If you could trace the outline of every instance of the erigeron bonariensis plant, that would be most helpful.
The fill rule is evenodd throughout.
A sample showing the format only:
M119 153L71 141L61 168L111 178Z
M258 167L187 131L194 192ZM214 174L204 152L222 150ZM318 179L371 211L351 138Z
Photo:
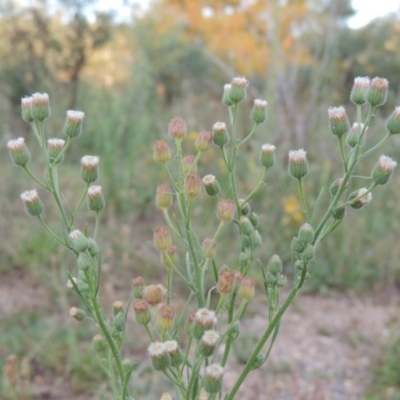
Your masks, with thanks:
M356 78L350 97L357 110L357 121L351 126L344 107L333 107L328 110L329 130L338 140L343 172L329 187L330 202L324 212L309 209L303 182L309 173L306 151L302 149L289 151L288 172L296 180L305 221L290 244L294 273L291 290L282 302L279 291L287 284L280 256L271 255L267 264L261 268L263 275L263 289L258 288L250 273L257 253L262 254L262 240L259 230L260 218L250 204L252 199L263 192L268 171L275 163L275 145L265 143L260 150L260 180L250 193L239 193L236 176L236 162L242 146L256 133L257 127L266 120L267 102L256 99L250 117L254 125L246 136L239 134L237 126L238 106L246 97L247 80L240 76L224 87L223 100L229 111L229 123L216 122L210 131L202 130L195 141L196 155L184 155L182 143L186 140L186 122L181 118L173 118L168 125L168 137L155 142L153 149L154 160L162 166L166 178L156 189L155 203L164 216L165 224L154 229L153 243L167 272L165 282L146 284L139 275L132 280L133 310L139 331L143 328L148 337L148 354L155 373L164 374L170 381L172 394L164 393L161 399L234 399L248 374L266 362L279 331L281 318L310 274L313 261L320 243L342 224L347 208L360 209L372 201L372 191L388 182L397 164L388 155L380 157L369 178L369 187L358 187L359 177L355 175L357 165L393 135L400 133L400 107L396 108L386 122L386 136L372 148L367 146L366 133L377 107L386 103L388 81L381 78ZM45 180L39 180L29 169L31 156L23 138L10 140L7 146L14 164L24 169L43 193L47 192L54 199L61 217L61 226L54 228L46 223L44 206L36 189L25 191L21 197L29 215L36 217L53 238L73 252L77 260L75 269L69 273L69 285L82 300L82 308L72 307L69 315L79 321L90 319L99 327L91 345L108 375L115 400L134 399L130 383L134 362L123 360L122 346L131 300L113 302L111 316L107 314L99 299L101 262L101 247L97 242L100 214L105 205L101 186L97 185L100 157L87 155L82 158L80 175L84 185L82 196L74 208L67 205L58 183L59 168L72 141L81 134L84 115L81 111L68 111L63 131L67 139L46 139L45 120L50 117L49 96L37 93L22 100L22 116L31 126L45 161ZM224 386L223 378L225 369L230 360L232 345L240 333L240 324L249 303L256 293L264 292L268 299L268 323L233 387ZM228 186L223 188L214 174L199 175L197 166L211 146L218 147L229 177ZM235 229L239 242L235 266L228 266L218 255L218 238L223 229ZM202 227L210 236L202 239L197 233L198 222L192 215L194 203L201 202L205 195L214 199L214 207L202 211L215 216L215 227ZM95 216L94 229L80 229L76 225L76 216L85 200ZM176 312L172 295L176 281L183 282L190 290L182 312ZM206 278L215 282L211 289L206 290ZM211 297L218 296L217 306L212 310ZM134 337L135 331L127 339Z

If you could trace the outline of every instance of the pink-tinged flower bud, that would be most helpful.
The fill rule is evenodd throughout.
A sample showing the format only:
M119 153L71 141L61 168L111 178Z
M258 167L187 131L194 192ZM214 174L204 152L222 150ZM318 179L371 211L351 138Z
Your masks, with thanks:
M98 334L94 336L92 342L92 347L96 354L100 355L98 356L103 356L103 354L107 347L107 344L105 338L104 338L99 334Z
M159 208L164 209L165 209L169 208L172 204L172 194L170 186L166 184L162 184L157 187L156 192L156 204Z
M65 141L61 139L55 138L51 139L48 139L47 144L47 148L48 156L50 163L53 163L58 164L62 162L64 158L64 157L63 153L60 157L65 145Z
M329 193L330 191L331 196L335 196L337 193L343 181L343 179L342 178L338 178L331 184L329 188ZM348 181L345 186L345 191L348 187L349 185Z
M369 89L370 85L370 78L368 77L356 77L352 88L350 96L350 100L355 104L357 105L361 105L365 103L366 101L366 95Z
M369 104L376 107L383 105L387 99L388 89L389 83L387 79L383 78L376 77L371 80L371 83L369 89L366 95L366 99Z
M161 397L160 396L160 400L173 400L170 394L168 393L163 393Z
M218 122L213 125L213 140L214 144L220 147L222 147L228 144L229 140L229 135L228 133L226 124L222 122Z
M166 351L165 344L164 342L155 342L150 344L148 348L149 355L150 355L153 367L156 371L165 371L171 364L171 359L169 355Z
M212 364L208 366L207 365L205 372L204 384L204 388L207 392L212 394L220 392L222 389L222 381L224 372L224 368L221 365L217 364Z
M174 245L169 247L166 251L162 252L160 257L162 264L166 266L170 266L171 261L173 265L176 265L179 261L179 248Z
M32 114L32 109L33 99L30 95L30 97L27 97L21 98L21 105L22 117L24 121L29 122L29 123L34 121L35 119Z
M193 324L193 336L197 339L201 339L205 331L212 329L216 325L217 321L215 314L216 312L203 308L196 311L195 314Z
M87 156L82 157L81 162L81 177L83 181L89 184L94 182L98 179L99 175L99 157L97 156L85 155Z
M186 123L182 118L178 117L176 117L171 120L168 125L168 131L170 136L175 139L181 140L186 136L187 132L187 127Z
M87 194L88 204L89 209L96 212L99 212L104 208L105 204L104 196L103 195L101 186L91 186L88 190Z
M249 300L254 297L255 293L255 281L253 278L247 277L243 277L240 282L239 289L239 293L241 297L245 300Z
M231 84L225 84L224 87L223 95L222 99L222 103L228 107L232 106L234 104L232 100L230 98L229 93L231 89Z
M187 319L185 326L185 330L186 334L187 334L191 336L192 334L192 329L195 318L195 312L193 311L189 313Z
M43 121L50 117L50 110L49 97L47 93L34 93L32 96L32 116L35 120L42 121Z
M206 193L210 196L217 196L220 192L221 189L219 184L215 176L210 174L205 176L201 179L204 185Z
M69 310L69 315L75 319L76 320L80 322L86 319L87 316L85 311L79 308L73 307Z
M296 179L300 179L304 177L308 174L308 164L306 156L306 151L300 149L298 150L291 150L289 153L289 174Z
M73 230L69 235L69 239L72 246L76 251L80 253L84 252L89 248L90 244L90 242L88 238L79 230Z
M68 110L66 114L66 119L63 130L64 134L72 139L73 138L77 137L81 134L84 117L84 112L80 111L72 110Z
M400 133L400 106L397 106L391 115L386 122L386 128L391 135Z
M159 226L154 229L154 235L153 235L155 247L161 251L166 250L172 245L172 240L171 235L167 227L165 226Z
M363 141L359 144L363 144L365 136L365 134L363 135L363 139L361 139L361 134L364 128L364 124L354 123L351 128L350 131L347 136L346 141L346 142L348 146L353 148L357 146L360 141L361 140ZM368 129L368 128L369 127L365 128L364 133Z
M164 305L159 309L157 321L156 321L158 328L162 331L167 331L172 329L174 325L174 309L172 306L168 305Z
M301 226L299 231L298 238L303 245L303 246L307 246L306 245L313 242L314 238L314 230L312 226L310 224L306 223Z
M231 221L234 217L235 209L235 204L233 200L227 199L222 199L218 202L217 209L217 218L223 222L227 222Z
M39 216L43 213L44 207L43 203L42 203L36 190L29 190L31 191L26 191L21 194L20 196L22 200L29 215L34 216Z
M204 152L208 151L211 147L213 139L212 133L207 131L201 131L198 135L196 139L195 144L196 149L200 152Z
M196 157L192 155L188 155L188 156L183 157L182 162L183 171L184 175L191 174L196 174L197 172L197 166L195 163Z
M9 140L7 143L7 147L14 165L19 166L26 166L29 162L31 160L31 156L28 148L25 142L24 138L20 137L20 138L13 140Z
M204 254L210 259L215 258L215 257L217 250L217 244L215 241L213 244L213 240L210 238L205 238L202 243L202 249ZM212 244L212 248L211 246Z
M261 148L260 164L266 168L268 168L272 167L275 163L275 152L276 148L274 145L268 144L264 144Z
M200 351L204 358L205 357L210 357L214 352L216 348L220 335L214 330L209 330L205 331L201 338L200 345Z
M232 293L234 289L235 279L235 275L234 271L227 270L223 270L219 272L219 273L217 285L217 289L219 293L224 294L228 294Z
M139 276L139 277L132 279L132 281L133 293L136 299L141 299L143 298L143 294L144 282L143 278Z
M372 194L371 192L367 193L367 188L362 188L350 194L349 198L349 202L351 202L350 206L355 209L359 209L371 202L372 198Z
M382 155L379 159L376 165L373 169L371 174L371 178L376 184L383 185L387 183L392 175L394 170L398 163L388 156Z
M282 262L279 256L275 254L270 259L268 263L268 271L273 275L277 275L281 273L283 268L282 266Z
M178 367L182 364L183 360L183 355L176 340L170 340L165 342L165 348L171 359L171 365L174 367Z
M171 158L171 153L170 149L168 145L164 140L159 140L161 141L157 141L154 143L153 152L153 156L155 161L159 163L163 164L170 160Z
M350 127L347 115L344 106L338 107L332 107L328 109L329 124L331 133L339 138L341 137L349 131Z
M265 121L266 117L266 115L267 101L259 99L255 99L254 102L253 108L251 114L251 119L258 124L260 124Z
M229 97L231 101L235 104L236 104L245 99L246 95L246 87L248 83L247 79L243 77L234 77L231 83L231 87L229 91Z
M194 197L198 196L201 192L201 179L199 175L195 174L192 174L185 177L184 186L184 193L189 197Z
M167 290L163 285L159 284L156 285L154 284L150 285L143 288L143 296L144 298L150 306L154 306L163 302L164 302L165 298L167 294Z

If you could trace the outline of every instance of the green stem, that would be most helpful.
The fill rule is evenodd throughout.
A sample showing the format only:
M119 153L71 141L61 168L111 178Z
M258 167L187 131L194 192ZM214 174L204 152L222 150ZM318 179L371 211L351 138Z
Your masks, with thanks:
M380 141L374 146L359 157L359 161L360 160L367 156L377 149L379 147L391 136L390 133L387 133L384 138Z
M38 218L41 223L47 232L50 233L51 236L61 244L68 248L70 248L70 246L56 235L48 226L44 221L42 217L39 214Z
M95 213L95 227L93 235L93 239L95 240L97 239L100 223L100 213L101 212L97 211Z
M75 218L85 198L86 198L89 187L89 185L88 183L79 201L77 206L72 214L71 218L70 227L72 227L74 223Z
M22 167L25 171L34 181L47 190L49 190L49 188L43 183L32 174L29 169L27 165L22 166Z
M67 140L67 141L64 147L61 151L60 153L50 164L51 167L54 167L59 161L63 156L68 149L72 141L72 140L69 136Z
M341 136L337 139L339 140L339 144L341 156L344 169L345 173L347 173L347 162L345 156L343 144L343 136Z
M266 178L268 171L268 170L269 169L265 168L262 176L260 180L257 184L256 186L251 192L244 200L242 204L242 207L250 201L253 197L257 195L259 191L266 183L264 182Z
M304 191L304 186L302 177L298 179L298 184L300 196L302 207L303 213L307 222L308 222L310 225L311 221L308 211L308 208L306 202Z
M240 147L250 140L256 131L258 125L259 124L255 123L251 131L242 141L238 143L237 147L239 148Z

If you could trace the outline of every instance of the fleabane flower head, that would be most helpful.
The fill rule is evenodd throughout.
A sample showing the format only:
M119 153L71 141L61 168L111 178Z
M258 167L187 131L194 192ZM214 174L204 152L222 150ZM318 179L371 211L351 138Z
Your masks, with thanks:
M82 253L89 249L90 243L89 239L86 237L84 233L77 229L72 231L71 231L69 235L69 239L72 246L77 252Z
M229 93L231 89L231 84L225 84L224 87L222 101L223 104L229 107L233 105L234 104L232 100L230 99L229 94Z
M255 99L254 102L253 108L251 114L251 119L258 124L259 124L265 121L266 117L266 115L267 101L259 99Z
M50 117L50 110L49 97L47 93L34 93L32 96L32 104L31 106L32 116L35 120L42 121L43 121Z
M226 123L222 122L216 122L213 126L213 141L216 146L222 147L228 144L229 142L229 135L227 129Z
M332 107L328 109L329 124L331 133L339 138L341 137L349 131L350 127L347 115L344 106L340 106L338 107Z
M231 83L231 87L229 91L229 97L231 101L235 104L236 104L245 99L246 93L246 86L248 85L248 81L246 78L242 77L234 77Z
M268 169L268 168L272 167L275 163L275 152L276 148L274 145L268 144L263 144L261 148L260 164L266 168Z
M165 348L171 359L171 365L175 367L177 367L181 365L183 361L183 356L178 344L179 343L175 340L170 340L165 342Z
M396 107L395 108L391 115L386 122L385 126L388 131L391 135L400 133L400 106Z
M43 213L44 207L42 202L40 199L38 194L36 190L34 189L35 190L31 190L23 192L20 196L22 200L29 215L34 216L39 216Z
M209 393L217 393L221 391L222 387L222 380L224 372L224 368L221 365L217 364L212 364L208 366L207 365L205 372L204 386L205 390Z
M205 331L201 338L200 344L200 348L201 354L205 357L209 357L213 354L219 339L220 335L214 330L209 330Z
M84 117L84 112L75 110L68 110L66 114L66 118L63 131L65 135L71 138L71 139L77 137L81 134Z
M362 140L362 141L361 145L364 141L365 135L365 133L368 129L368 127L364 128L366 126L362 123L356 123L358 122L354 123L353 124L347 136L346 141L347 145L353 148ZM364 130L364 133L362 138L361 135Z
M376 184L383 185L387 183L392 175L394 170L398 163L388 156L381 155L371 174L371 178Z
M93 211L97 212L101 211L104 207L105 206L105 202L101 186L92 186L88 189L87 196L89 209Z
M382 105L386 102L387 98L389 83L387 79L378 77L376 77L371 80L371 83L369 89L366 95L366 99L368 103L372 106L377 107Z
M28 148L25 142L24 138L20 137L20 138L8 141L7 144L8 149L13 162L17 166L26 166L29 162L31 160L31 156Z
M150 284L152 285L145 286L143 289L143 297L147 302L150 306L154 306L163 302L164 301L167 294L167 290L163 285L159 284Z
M350 194L349 198L350 206L355 209L359 209L371 202L372 198L372 194L370 191L369 193L367 188L362 188Z
M33 100L32 96L27 97L21 98L21 107L22 117L24 121L29 122L33 122L35 119L32 114L32 108Z
M370 78L368 77L356 77L352 88L350 96L350 100L355 104L357 105L361 105L365 103L366 101L366 95L369 89L370 85Z
M220 192L221 189L219 184L215 176L211 174L207 174L209 175L205 175L202 179L206 192L209 196L217 196Z
M291 176L297 179L300 179L304 177L308 174L308 164L306 156L306 151L302 149L297 150L291 150L289 153L289 172Z
M152 364L155 370L159 371L163 371L167 369L171 364L171 359L169 355L166 350L166 347L164 342L154 342L153 344L152 342L148 348L148 351L151 358Z
M196 311L194 318L193 325L193 334L195 338L200 339L205 331L212 329L217 322L217 319L214 311L203 308Z
M62 162L64 157L63 158L63 154L60 156L63 150L65 145L65 141L62 139L56 138L52 138L47 140L47 149L49 160L52 163L58 164Z
M172 118L168 125L168 129L169 135L173 138L177 140L181 140L186 136L187 132L187 126L185 121L180 117Z
M92 183L94 182L98 179L99 175L98 167L99 165L99 157L97 156L87 155L81 158L81 177L84 182L88 183Z

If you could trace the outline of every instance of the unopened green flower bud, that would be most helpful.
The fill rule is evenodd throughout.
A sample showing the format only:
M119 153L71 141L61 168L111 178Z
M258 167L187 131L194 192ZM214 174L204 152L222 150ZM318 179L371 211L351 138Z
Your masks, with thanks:
M370 85L370 78L368 77L356 77L352 88L350 96L350 100L355 104L357 105L361 105L365 103L366 101L366 95L369 89Z
M72 307L69 311L69 315L75 319L80 322L86 319L86 313L84 310L74 307Z
M165 343L161 342L154 342L153 344L152 342L148 348L148 351L150 355L152 363L154 369L158 371L165 371L171 364L171 359L165 348Z
M301 254L301 256L304 262L307 264L314 258L315 254L314 246L310 244L308 244L305 248Z
M383 105L387 99L388 89L389 83L387 79L383 78L376 77L371 80L369 89L366 95L366 99L369 104L376 107Z
M249 218L245 217L246 216L241 216L239 220L239 227L241 234L243 234L249 236L254 232L254 227Z
M216 196L220 193L221 189L219 184L215 176L210 174L205 176L202 179L206 193L210 196Z
M165 226L159 226L154 229L154 236L153 234L154 243L155 247L160 250L163 251L169 248L172 244L172 238L169 229Z
M349 202L351 202L350 206L355 209L359 209L371 202L372 198L372 193L368 192L367 188L362 188L350 194L349 198Z
M331 184L329 188L329 192L331 195L332 196L336 196L337 192L338 194L339 189L342 184L343 180L342 178L338 178ZM345 186L345 190L347 189L349 184L348 185L348 181Z
M394 170L397 165L396 161L389 157L384 155L382 155L373 169L371 174L371 178L376 184L383 185L387 183L392 175Z
M199 175L195 174L192 174L185 177L184 186L184 192L186 196L193 198L193 197L197 197L201 192L201 179Z
M276 280L276 286L280 288L284 287L285 285L286 287L287 280L286 276L282 275L279 275Z
M89 184L94 182L98 179L99 175L99 157L97 156L85 155L87 156L82 157L81 162L81 177L83 181Z
M339 207L341 206L334 208L332 212L332 217L337 220L340 220L344 218L345 214L345 207Z
M100 248L96 241L92 238L88 238L90 243L89 248L88 247L89 252L92 257L96 257L100 252Z
M304 177L308 174L308 164L306 156L306 151L302 150L304 149L301 149L297 150L291 150L289 153L289 172L291 176L297 179L300 179Z
M153 156L155 161L159 163L163 164L170 160L171 158L171 152L169 147L166 141L162 140L158 140L160 141L155 141L153 148Z
M222 199L218 202L217 209L217 218L222 221L224 222L228 222L232 220L234 216L235 208L235 204L233 200L227 199Z
M29 162L31 160L31 156L28 148L25 142L24 138L20 137L20 138L13 140L9 140L7 144L8 149L13 162L16 166L26 166Z
M162 185L157 186L156 193L156 204L159 208L164 209L165 209L169 208L172 204L172 194L170 186L166 184L162 184Z
M328 109L329 124L331 133L339 138L348 132L350 128L348 118L344 106L338 107L332 107Z
M211 147L213 140L213 136L211 132L205 131L201 131L198 135L196 139L195 144L196 149L200 152L204 152L208 151Z
M270 259L268 263L268 270L271 274L276 275L280 274L281 273L283 268L282 263L282 262L279 256L275 254Z
M157 323L157 327L162 331L168 331L172 329L174 325L174 316L175 312L173 307L169 305L164 305L159 309L158 316L156 323Z
M348 146L353 148L357 146L361 139L363 144L365 135L364 133L363 138L362 140L362 135L363 129L365 133L368 127L364 129L364 124L362 124L354 123L351 128L347 136L346 141L346 142Z
M22 117L25 122L33 122L35 119L32 114L32 106L33 100L32 96L27 97L21 98L21 105Z
M222 122L218 122L213 125L213 140L214 144L220 147L222 147L228 144L229 140L229 135L228 133L226 124Z
M116 332L120 333L124 331L125 325L125 317L123 313L121 312L114 316L112 323L112 325Z
M84 252L89 248L90 244L90 242L88 238L79 230L73 230L69 235L69 239L72 246L78 253Z
M134 302L133 305L134 310L135 314L135 318L136 322L142 325L147 325L151 320L151 316L148 303L144 300L141 299Z
M143 278L139 276L139 277L132 279L132 281L133 293L136 299L141 299L143 298L143 294L144 282Z
M116 301L112 304L113 310L113 315L115 316L120 313L124 313L123 304L121 301Z
M49 97L47 93L34 93L32 96L32 107L31 105L32 116L35 120L42 121L43 121L50 117L50 110Z
M311 225L307 223L306 223L302 225L299 231L298 238L303 245L306 245L310 243L314 240L314 231Z
M221 365L217 364L212 364L208 366L207 365L205 372L204 384L204 388L207 392L212 394L220 392L222 389L222 381L224 372L224 368Z
M170 357L171 359L171 365L174 367L178 367L182 364L183 360L183 355L180 349L177 341L173 340L170 340L165 342L165 347L166 351Z
M244 204L245 199L239 199L239 203L241 211L241 214L244 216L249 216L249 215L251 212L251 207L248 201Z
M304 246L301 241L300 241L298 237L294 237L291 242L291 250L295 253L300 253L304 250Z
M80 252L77 261L78 267L80 271L88 271L93 265L91 256L90 256L84 252Z
M231 101L235 104L236 104L245 99L246 95L246 87L248 84L248 80L243 77L234 77L231 83L231 87L229 91L229 97Z
M72 139L73 138L77 137L81 134L82 130L83 123L84 117L84 112L80 111L72 110L68 110L66 114L66 119L63 130L64 134Z
M385 126L387 130L391 135L400 133L400 106L397 106L391 115L386 122Z
M187 127L186 123L182 118L178 117L172 119L171 120L168 125L168 132L171 137L178 140L181 140L186 136L187 132Z
M103 195L101 186L91 186L88 190L87 194L88 204L89 209L96 212L99 212L104 208L105 204L104 196Z
M260 217L255 212L251 212L248 217L250 221L254 227L255 228L257 228L259 226L260 222Z
M271 273L269 272L268 271L265 277L264 283L268 286L274 286L276 282L277 277Z
M29 190L31 191L27 191L23 192L20 196L22 200L29 215L34 216L39 216L43 213L44 207L43 203L42 203L36 190Z
M60 157L65 145L65 141L61 139L54 138L52 139L48 139L47 144L47 150L49 161L52 163L58 164L62 162L64 158L64 157L63 153Z
M123 361L122 359L122 366L125 374L126 374L131 371L132 368L135 363L128 359L124 359Z
M261 246L262 242L262 238L258 230L254 230L251 234L250 237L250 241L253 248L254 249L255 249Z
M204 358L205 357L210 357L214 352L220 336L215 330L208 330L206 331L205 331L201 338L200 345L200 351Z
M222 103L227 106L229 107L233 105L234 104L233 102L230 98L229 93L231 89L231 85L229 84L225 84L224 87L223 95L222 99Z
M266 117L266 115L267 101L258 99L255 99L254 102L253 108L251 114L251 119L258 124L259 124L265 121Z
M275 163L275 151L276 149L274 145L268 144L264 144L261 148L260 164L266 168L268 168L272 167Z
M102 355L102 354L105 350L107 346L106 341L101 335L98 334L94 336L92 342L92 347L96 354L100 356Z
M265 361L263 356L261 355L263 354L258 354L255 359L254 363L253 364L252 363L251 370L259 369L257 368L261 367L264 362Z

